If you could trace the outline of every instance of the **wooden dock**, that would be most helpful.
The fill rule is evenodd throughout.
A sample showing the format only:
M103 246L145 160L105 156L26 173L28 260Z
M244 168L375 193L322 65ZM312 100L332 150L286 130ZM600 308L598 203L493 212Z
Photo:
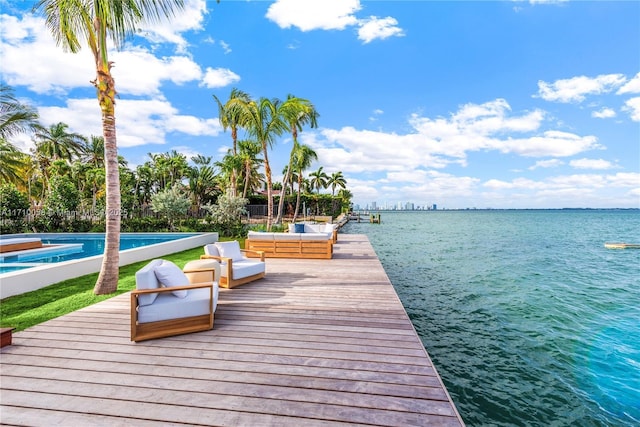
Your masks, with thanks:
M221 289L214 330L133 344L129 338L129 297L128 293L13 334L13 344L0 350L0 423L4 425L53 426L152 426L191 425L222 426L426 426L460 426L464 425L366 236L341 234L332 260L267 259L267 278L232 289Z

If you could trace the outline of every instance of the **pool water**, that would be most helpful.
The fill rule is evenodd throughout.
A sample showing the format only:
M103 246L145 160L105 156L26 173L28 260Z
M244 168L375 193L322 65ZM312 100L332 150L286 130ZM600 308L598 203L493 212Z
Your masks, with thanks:
M43 245L57 245L51 248L22 251L18 253L6 253L0 256L0 274L31 268L40 265L80 259L103 254L105 246L105 233L36 233L35 234L9 235L3 235L0 239L27 237L36 237L41 239ZM120 250L132 249L194 236L201 233L120 233Z

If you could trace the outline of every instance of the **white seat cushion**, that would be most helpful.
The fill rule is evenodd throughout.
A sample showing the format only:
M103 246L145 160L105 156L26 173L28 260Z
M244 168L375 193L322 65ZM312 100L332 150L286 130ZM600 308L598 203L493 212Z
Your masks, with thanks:
M233 273L233 279L235 280L240 279L265 272L265 263L261 261L255 261L246 259L241 261L233 261L232 265ZM222 274L223 277L226 277L226 269L223 269Z
M185 298L179 299L170 294L166 293L159 295L153 304L138 307L138 322L143 323L187 317L202 315L207 315L209 312L209 298L210 292L208 288L201 288L197 289L192 289ZM217 306L218 296L218 286L217 282L213 282L213 309L214 313Z

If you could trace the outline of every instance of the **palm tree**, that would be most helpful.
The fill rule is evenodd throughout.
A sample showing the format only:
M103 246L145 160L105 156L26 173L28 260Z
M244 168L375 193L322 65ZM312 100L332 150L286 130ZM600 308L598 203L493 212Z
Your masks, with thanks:
M288 95L287 99L283 105L282 112L283 118L288 125L289 130L292 134L293 144L290 156L289 162L284 173L284 177L283 181L285 188L289 180L292 168L294 153L299 147L297 138L299 130L301 132L304 125L309 124L311 128L316 128L319 115L312 103L305 99ZM285 197L281 196L279 201L278 212L275 223L280 223L282 216Z
M263 97L257 101L251 101L248 106L246 120L243 120L248 133L258 141L262 148L265 173L267 184L267 231L270 231L273 219L272 175L268 157L268 149L272 147L275 137L283 134L287 129L287 125L283 120L281 110L282 106L282 102L277 99L272 100Z
M258 171L258 167L263 161L257 157L261 150L261 146L257 142L250 140L242 140L238 142L240 160L243 166L242 174L244 179L242 198L246 199L248 192L260 187L260 185L263 180Z
M232 155L237 156L237 134L238 128L242 126L246 116L246 111L251 100L250 96L246 93L234 87L230 94L228 101L224 105L215 94L213 96L218 106L219 120L225 132L227 128L231 128L232 146ZM231 188L232 196L236 196L236 178L238 171L233 168L231 175Z
M335 191L336 187L341 187L339 188L345 189L346 187L346 180L343 175L343 174L340 170L339 172L335 172L331 174L331 175L327 181L327 185L331 187L332 191L332 196L335 196Z
M309 174L312 187L316 189L318 194L319 194L321 188L327 188L327 184L329 177L323 170L321 165L318 170Z
M17 100L14 95L13 89L9 86L5 84L0 84L0 140L8 142L13 136L30 131L35 130L38 126L38 113L29 106L22 103Z
M297 175L298 185L296 202L296 206L294 212L293 222L295 222L300 205L301 197L304 181L304 177L303 172L308 169L315 160L317 160L317 154L309 145L300 145L298 150L294 154L294 161L292 165L294 173Z
M97 90L97 95L102 115L103 136L105 143L106 191L106 225L105 250L101 270L94 289L94 294L106 294L116 292L118 283L121 207L120 186L115 117L115 101L116 95L115 82L111 73L112 64L108 57L108 38L118 48L122 47L126 38L135 32L142 21L158 21L163 17L170 17L176 10L184 8L183 0L47 0L39 0L33 9L44 12L46 19L46 23L56 41L65 50L76 54L81 48L81 40L85 41L93 54L96 68L96 78L93 82Z
M22 186L27 183L25 177L22 173L30 159L28 155L20 151L13 145L0 137L0 180L4 182L9 182L13 183L17 186Z
M36 146L36 152L53 160L62 159L71 162L75 159L79 159L84 154L87 143L87 139L80 134L68 131L68 125L64 123L61 122L51 125L47 128L41 127L34 133L34 138Z

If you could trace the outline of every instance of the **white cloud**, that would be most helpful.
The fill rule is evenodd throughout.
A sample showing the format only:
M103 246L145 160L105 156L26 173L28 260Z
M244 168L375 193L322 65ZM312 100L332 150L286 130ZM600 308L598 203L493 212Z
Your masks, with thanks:
M591 116L595 118L611 118L616 116L616 111L610 108L602 108L601 110L592 112Z
M374 16L362 19L357 18L355 14L362 9L360 0L276 0L268 9L266 17L277 24L281 28L287 29L295 27L304 32L315 30L343 30L349 27L356 26L359 40L366 44L376 39L384 39L394 36L404 36L403 30L399 27L396 19L392 17L381 18ZM289 48L293 48L297 45L289 45Z
M158 58L146 49L140 48L131 48L125 51L114 52L112 56L114 64L112 71L116 84L116 88L120 94L144 95L155 95L159 93L163 81L170 81L178 85L199 80L202 76L202 72L199 66L192 59L185 56L177 56Z
M570 166L576 169L583 169L604 170L611 169L617 167L612 163L602 159L591 159L584 158L580 159L569 161Z
M181 33L188 31L195 31L202 30L204 18L207 12L207 4L206 0L185 0L184 9L176 11L174 15L168 18L162 17L159 22L147 22L140 24L140 35L153 43L170 43L175 44L179 52L184 52L189 45Z
M617 94L638 93L640 93L640 74L639 72L636 76L624 84L617 92Z
M222 48L225 55L231 53L232 51L229 44L224 41L225 40L220 40L220 42L219 43Z
M594 136L582 136L562 131L541 129L544 113L540 111L526 112L519 115L511 113L509 104L503 98L483 104L466 104L448 118L431 118L412 115L409 120L414 132L402 134L358 129L349 126L338 130L324 129L314 138L310 137L304 142L311 145L318 154L321 164L328 164L346 173L373 173L386 171L390 173L412 173L419 169L441 169L453 164L467 167L467 153L477 151L493 151L525 157L569 157L590 150L602 148ZM538 162L536 167L548 167L561 164L560 160Z
M84 47L76 54L67 53L57 46L47 29L43 19L28 15L24 15L21 20L13 16L0 15L0 57L2 57L3 77L11 86L25 86L37 93L56 93L65 94L72 88L92 88L90 81L95 79L96 74L93 57L88 48ZM113 65L112 73L116 81L116 89L120 95L128 94L141 95L156 95L164 81L171 81L178 84L199 80L202 74L200 67L188 56L171 56L159 58L152 54L148 49L127 45L125 50L109 52Z
M532 166L527 169L532 170L534 170L540 168L553 168L558 167L564 165L564 161L557 159L549 159L551 160L546 160L538 161Z
M269 6L266 17L274 22L282 28L296 27L302 31L309 31L318 29L327 30L342 30L357 23L357 19L353 14L361 9L360 0L308 0L304 1L296 0L278 0Z
M201 86L204 86L208 88L217 88L224 87L237 82L240 81L240 76L228 69L222 68L207 68Z
M127 100L121 99L116 103L116 123L118 146L123 147L130 147L149 144L165 144L167 132L179 132L187 135L202 136L215 136L222 132L218 119L204 119L192 116L181 115L167 100ZM69 125L70 130L85 135L102 135L101 115L97 99L93 98L84 99L68 99L65 107L42 107L38 109L41 122L46 126L59 122L63 122Z
M65 93L67 89L75 87L90 87L90 81L95 79L96 74L93 57L88 49L84 49L76 54L64 52L61 47L56 46L55 42L48 30L43 19L26 14L21 19L14 16L0 15L0 56L2 60L2 69L3 79L10 85L15 86L22 85L39 94L52 92Z
M372 15L370 18L359 21L360 28L358 30L358 39L361 40L366 44L374 40L379 39L383 40L389 37L396 36L396 37L404 35L403 30L398 25L398 21L394 18L390 17L382 18L378 18Z
M625 102L625 106L623 108L624 111L628 112L630 116L633 121L640 122L640 97L636 97L630 99Z
M607 75L601 75L594 78L584 76L580 76L567 79L558 80L552 83L548 83L543 81L538 82L539 89L538 96L545 100L567 103L572 102L582 102L586 95L590 95L608 93L612 91L623 84L626 80L625 76L621 74L609 74Z

